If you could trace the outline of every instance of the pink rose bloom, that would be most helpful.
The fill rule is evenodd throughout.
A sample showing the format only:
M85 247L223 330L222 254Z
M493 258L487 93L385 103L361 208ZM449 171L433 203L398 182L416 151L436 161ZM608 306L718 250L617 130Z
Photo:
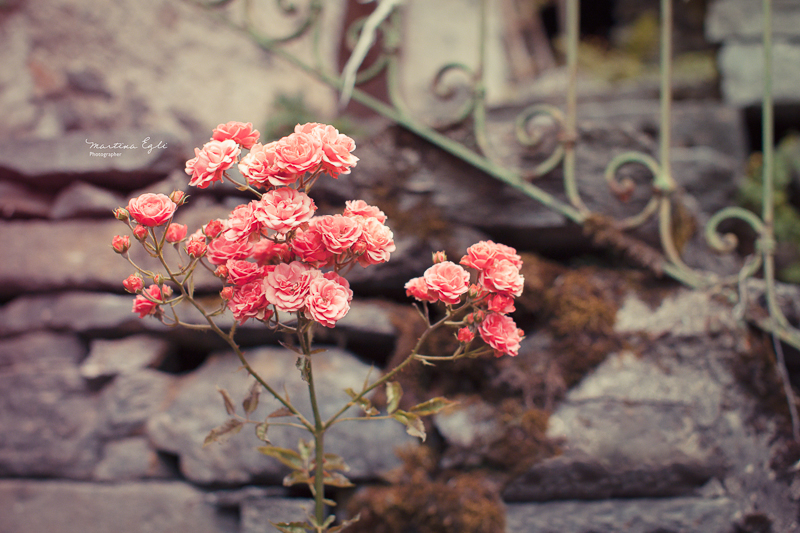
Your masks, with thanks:
M202 233L207 237L213 239L220 235L225 228L225 221L218 219L210 220L202 229Z
M144 280L140 275L136 274L132 274L127 278L123 281L123 285L126 290L131 293L135 293L140 290L144 288Z
M466 327L463 327L458 330L457 335L457 339L462 343L466 344L470 342L474 339L475 335L473 331Z
M505 294L495 294L490 296L487 301L489 310L502 314L507 314L515 311L514 300L512 297Z
M344 317L350 309L351 291L336 281L320 276L311 281L305 304L305 313L307 317L318 322L327 328L333 328L338 320Z
M298 230L294 237L290 242L291 250L301 261L317 267L321 265L327 265L332 256L323 242L322 235L315 227L312 218L310 228L306 230Z
M112 240L112 247L116 252L121 254L125 252L130 248L131 244L130 237L127 235L122 236L117 234Z
M223 172L234 165L241 151L239 146L232 138L223 141L211 140L204 145L202 150L195 148L196 157L187 161L185 172L191 176L189 185L207 189L212 183L223 180Z
M435 293L441 301L447 304L457 304L460 300L461 295L467 292L469 288L469 273L462 267L450 261L445 261L436 264L427 269L423 276L429 290Z
M348 297L348 301L352 301L354 293L350 288L350 284L348 280L334 271L330 271L323 274L322 278L323 277L329 280L334 281L344 287L349 296Z
M227 281L235 285L241 286L260 278L264 277L264 268L255 263L244 260L229 259L226 263L227 272Z
M235 241L252 241L258 239L261 231L260 223L255 214L255 210L258 204L256 200L251 202L237 206L230 214L225 224L225 228L223 232L224 237L228 240Z
M514 321L510 317L496 313L489 313L479 326L478 330L482 339L495 351L495 356L499 357L505 354L512 356L518 355L522 333L517 327Z
M201 257L205 254L207 250L207 246L205 238L202 234L199 235L195 234L190 238L186 244L186 250L190 257L197 258Z
M217 141L232 140L239 144L246 149L250 149L258 140L260 135L258 131L253 129L252 123L245 123L232 121L225 124L220 124L213 130L212 139Z
M255 204L254 215L263 227L285 234L311 219L317 209L313 200L305 193L289 187L281 187L267 192Z
M221 236L211 241L207 246L206 256L210 263L217 265L225 265L229 259L247 259L251 254L253 249L253 245L247 241L236 241L228 240L223 234Z
M178 206L164 194L144 193L138 197L130 199L127 209L133 219L143 226L152 227L163 225L171 219Z
M523 265L520 256L516 254L516 250L508 246L501 244L497 244L490 240L488 241L481 241L471 246L467 250L467 254L461 259L460 264L466 266L479 270L483 270L496 259L505 259L511 261L518 269Z
M303 308L311 280L321 275L318 270L312 270L302 262L294 261L290 263L283 263L276 266L272 271L268 272L264 279L264 289L267 300L281 310L289 312L296 312Z
M315 171L321 163L323 154L321 144L318 138L310 134L296 132L279 140L275 146L275 165L280 168L283 174L292 174L301 175L307 172Z
M351 200L346 202L346 206L344 212L344 216L361 216L367 218L376 218L381 224L385 223L387 218L384 212L377 207L368 204L362 200Z
M177 243L181 241L186 237L187 233L187 226L185 225L175 223L171 223L167 228L165 234L165 238L167 242L172 243Z
M135 298L133 304L132 313L139 313L139 318L143 318L148 315L157 313L158 308L158 304L150 300L162 301L162 293L158 285L152 284L144 291L151 299L146 298L144 295L140 295Z
M356 165L358 158L351 153L355 148L355 143L352 138L340 133L333 126L316 123L302 124L295 127L295 133L307 133L319 139L322 149L322 156L323 170L334 178L338 178L339 174L349 174L351 167Z
M292 253L288 244L282 243L276 243L267 238L263 238L255 243L251 254L258 264L262 266L272 264L276 264L284 262L290 262L292 258Z
M285 171L277 165L276 153L277 141L263 145L258 143L253 146L248 154L244 156L238 166L240 171L247 179L248 183L257 188L273 186L291 185L298 179L299 175Z
M425 301L433 303L437 302L438 298L437 294L429 289L428 286L423 277L418 277L412 279L405 284L406 294L420 301Z
M354 246L361 236L362 230L362 226L357 219L336 214L338 215L328 215L316 218L315 229L320 232L323 242L330 253L337 255L346 253Z
M479 281L488 291L504 294L510 296L521 296L524 284L524 277L520 274L518 269L514 263L510 260L504 258L494 261L485 269L480 272Z
M228 300L228 307L232 312L234 319L240 324L242 324L252 317L261 320L266 320L272 315L271 311L267 309L269 305L265 297L263 283L259 279L234 288L233 293Z
M388 227L384 225L376 218L368 218L362 220L362 235L361 239L365 244L365 249L358 259L359 264L365 267L371 265L387 262L390 258L390 253L395 251L396 247L393 240L393 233Z

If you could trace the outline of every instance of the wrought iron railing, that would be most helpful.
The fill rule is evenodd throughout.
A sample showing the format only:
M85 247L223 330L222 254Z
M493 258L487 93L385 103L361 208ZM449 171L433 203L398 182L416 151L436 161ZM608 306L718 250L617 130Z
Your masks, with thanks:
M661 247L646 254L648 266L694 288L715 290L726 295L741 307L755 304L747 300L747 281L762 272L768 311L762 318L753 318L757 325L772 336L791 412L795 437L800 436L800 426L779 340L800 349L800 330L790 325L777 302L775 286L775 253L773 192L772 11L772 0L763 0L764 87L762 109L763 125L763 211L761 216L738 206L726 207L708 219L705 234L707 243L714 252L733 253L738 245L734 234L720 234L721 223L734 219L749 225L757 235L755 252L743 262L738 274L725 276L691 267L682 258L671 231L673 209L678 188L671 169L673 46L673 0L661 0L660 63L660 126L657 158L643 152L627 152L612 158L603 176L612 192L621 199L631 195L635 184L627 179L618 179L619 170L626 165L640 165L652 176L652 195L638 214L615 220L591 211L583 201L576 177L578 58L580 0L564 0L566 57L568 77L565 111L549 104L534 104L517 116L515 127L517 139L522 146L536 146L543 141L543 134L529 127L532 120L545 116L559 128L558 138L553 151L531 169L512 168L495 158L487 132L485 74L488 0L481 0L477 68L454 62L441 67L433 81L433 95L439 97L447 96L444 80L452 71L461 71L468 80L468 97L447 124L471 122L477 149L461 144L411 114L401 96L399 54L402 44L400 11L404 0L378 0L378 6L371 17L358 21L347 31L348 39L356 49L344 75L323 64L318 53L313 61L305 61L286 51L284 44L304 36L319 42L322 0L308 0L301 11L291 0L276 0L276 4L286 15L299 17L292 29L280 37L266 35L251 22L254 18L246 16L240 29L247 32L259 45L340 91L349 98L388 118L500 181L520 191L590 231L616 232L618 238L605 239L609 244L623 247L636 240L628 232L655 220ZM536 185L535 180L560 166L563 172L564 195L555 195ZM386 76L389 101L382 101L359 89L359 85L382 74ZM378 47L376 58L363 68L358 69L369 47ZM213 0L204 4L216 8L238 0ZM244 0L245 8L250 10L253 0Z

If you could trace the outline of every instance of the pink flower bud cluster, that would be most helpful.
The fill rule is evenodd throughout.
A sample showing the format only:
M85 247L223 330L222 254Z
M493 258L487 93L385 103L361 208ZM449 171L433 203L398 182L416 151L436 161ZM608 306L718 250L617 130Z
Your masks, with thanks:
M514 248L489 241L482 241L470 246L458 264L445 260L443 252L434 254L435 263L420 277L410 280L405 286L407 295L423 302L442 302L450 306L464 303L471 306L473 311L465 319L465 324L456 334L459 341L465 344L471 343L477 332L484 342L490 346L498 357L504 354L517 356L523 334L508 314L514 312L514 298L522 294L524 279L520 272L522 261ZM471 275L464 267L475 270L477 283L470 285Z

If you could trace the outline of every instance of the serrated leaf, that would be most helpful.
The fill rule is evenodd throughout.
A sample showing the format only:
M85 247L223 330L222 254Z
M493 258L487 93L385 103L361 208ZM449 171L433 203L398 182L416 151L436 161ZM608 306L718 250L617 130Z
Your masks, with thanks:
M397 410L399 406L400 400L403 394L402 387L399 382L390 382L386 384L386 392L388 407L387 405L387 410L388 414L391 414Z
M258 407L259 399L261 391L261 384L256 381L251 387L247 396L243 401L242 405L245 412L248 415L255 411Z
M307 531L312 531L306 523L298 522L293 522L287 523L283 522L275 523L270 521L270 524L283 533L304 533Z
M305 440L301 438L298 442L298 449L300 457L304 460L304 464L307 464L309 460L314 449L314 444Z
M281 407L283 408L278 409L270 414L269 414L267 418L274 418L290 416L293 414L290 409L286 407Z
M318 348L313 350L312 350L309 355L312 355L320 353L323 353L329 350L326 348Z
M217 390L223 398L225 407L227 414L231 415L235 414L235 406L231 396L226 390L221 388L217 385Z
M426 434L422 420L418 415L401 410L398 410L390 416L406 426L406 430L409 435L420 438L424 442L426 438Z
M285 348L301 356L305 355L297 348L281 340L278 340L279 344Z
M255 433L258 439L271 445L271 442L267 436L268 429L269 425L266 421L255 425Z
M338 487L343 488L356 486L342 474L338 472L324 472L323 479L323 483L326 485Z
M264 446L256 448L260 453L275 458L288 467L298 470L304 470L305 466L299 453L293 450L272 446Z
M372 406L371 402L367 399L363 397L357 397L359 396L352 388L348 388L344 390L355 402L355 403L361 407L364 412L365 416L374 416L379 414L379 412L376 408Z
M298 470L294 470L283 479L283 485L287 487L297 484L306 484L310 482L310 478L306 472Z
M345 472L349 471L350 467L347 465L342 457L332 453L324 453L324 465L325 469L334 470L339 470Z
M211 430L203 442L203 447L215 442L221 441L231 435L238 433L244 425L244 423L237 419L230 419L221 425Z
M457 402L452 401L442 397L437 397L419 404L411 408L409 411L419 416L427 416L435 414L448 407L456 404Z
M331 533L337 533L342 531L346 528L352 525L356 522L360 520L360 513L353 518L343 522L339 525L329 529L328 532Z

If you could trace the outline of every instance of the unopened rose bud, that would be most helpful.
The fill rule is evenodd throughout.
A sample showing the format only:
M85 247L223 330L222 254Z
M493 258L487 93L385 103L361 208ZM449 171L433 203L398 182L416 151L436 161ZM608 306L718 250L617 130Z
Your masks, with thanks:
M166 280L164 276L161 274L156 274L154 278L154 280L155 284L160 286L164 284Z
M480 310L477 310L473 313L474 317L474 321L477 323L483 322L486 317L486 313L484 310L478 309Z
M219 266L218 266L214 273L214 275L223 280L227 280L229 273L228 269L225 265L221 265Z
M190 257L195 258L199 258L205 255L207 250L207 246L204 239L200 238L191 238L186 245L186 250Z
M233 297L233 288L229 286L228 286L226 287L225 287L221 290L220 295L223 300L228 301Z
M175 223L171 223L168 227L165 233L165 238L167 242L172 243L177 243L181 241L186 237L187 231L187 226L185 225Z
M210 220L203 229L204 234L208 237L213 239L217 237L221 233L223 229L223 223L218 220Z
M432 254L432 259L434 264L442 263L443 262L447 261L447 259L446 255L444 251L437 251Z
M162 288L162 296L165 298L172 296L173 292L172 288L168 285L163 285Z
M125 209L121 207L118 208L113 211L115 218L121 221L127 221L129 218L129 212Z
M462 343L466 344L470 342L474 339L475 335L473 331L466 327L463 327L458 330L457 335L457 339Z
M353 245L350 249L353 254L354 255L358 256L362 255L366 252L367 248L367 243L361 240L360 240L353 244Z
M123 236L118 235L112 238L112 246L116 253L122 254L126 252L130 248L131 244L130 238L127 235Z
M126 290L131 293L134 294L142 290L144 286L144 281L142 277L138 274L132 274L127 278L123 281L123 285Z
M484 289L480 286L475 284L471 284L469 288L468 294L471 299L476 299L480 297L484 294Z
M177 206L181 206L185 204L189 196L185 192L178 190L174 190L169 196L170 200L172 200Z
M147 237L148 234L147 227L141 225L137 225L133 230L133 234L136 239L143 242Z

